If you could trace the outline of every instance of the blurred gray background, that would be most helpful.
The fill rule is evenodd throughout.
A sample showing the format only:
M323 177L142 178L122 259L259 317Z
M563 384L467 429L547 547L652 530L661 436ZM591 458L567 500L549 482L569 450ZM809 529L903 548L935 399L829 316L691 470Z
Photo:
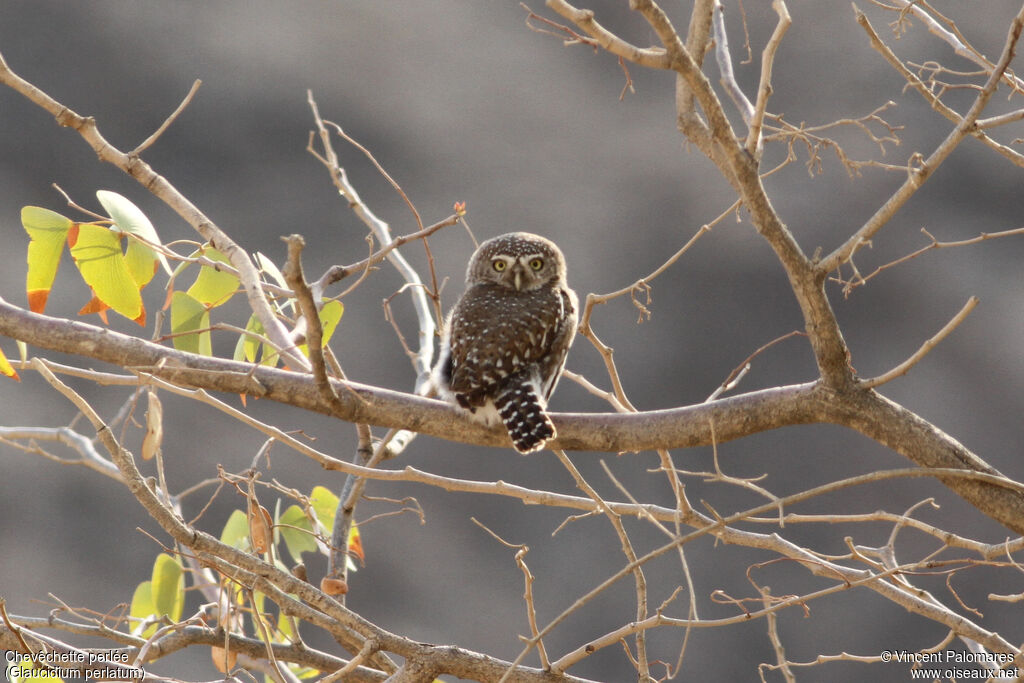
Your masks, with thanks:
M4 0L0 49L14 70L81 114L94 116L111 143L130 150L158 127L198 77L204 81L197 99L143 157L246 248L283 260L283 234L305 235L307 274L365 257L365 230L305 148L312 121L305 90L312 89L322 112L371 149L430 223L449 215L454 201L467 201L469 222L479 240L511 230L537 231L559 242L568 258L571 284L581 293L614 291L647 274L735 200L725 181L674 129L673 76L630 66L636 92L619 101L625 78L614 58L529 30L518 2L330 3ZM618 542L604 518L578 520L551 537L567 512L419 486L370 484L369 495L418 498L426 525L410 514L374 521L363 528L368 565L354 576L348 605L385 628L418 640L455 644L513 659L528 628L513 554L472 523L472 516L511 542L528 544L540 621L545 623L624 564ZM860 375L873 377L906 358L976 294L982 303L960 328L907 375L881 390L943 429L1010 477L1023 480L1024 361L1024 240L1020 237L927 254L879 276L847 298L832 284L831 298ZM749 223L728 216L653 285L652 318L641 324L627 297L596 311L594 329L613 348L627 393L641 410L700 403L751 351L803 324L780 265ZM110 611L147 577L158 546L135 528L158 531L132 498L103 477L2 446L0 456L0 590L12 613L44 615L54 593L69 604ZM851 157L903 165L914 151L930 152L952 129L870 47L847 2L792 2L793 25L777 55L771 111L808 126L865 114L893 99L887 120L904 128L884 157L855 130L835 132ZM8 261L0 276L1 296L23 304L25 234L19 223L20 206L34 204L70 213L51 182L95 210L95 189L120 191L144 209L165 241L197 238L188 225L22 97L4 88L0 92L0 222ZM945 241L1021 226L1021 170L969 139L856 259L863 274L926 244L921 227ZM825 425L781 429L719 447L720 464L732 476L768 475L760 484L779 495L872 470L905 467L910 463L856 433ZM829 150L812 178L801 159L766 181L773 203L806 252L832 249L862 224L903 180L902 173L870 168L852 179ZM779 614L779 631L790 658L928 647L947 633L864 590L853 590ZM349 297L333 346L350 379L410 391L415 376L380 306L403 283L385 266ZM175 490L214 475L217 463L238 472L250 464L263 437L197 405L165 394L167 468ZM466 479L497 480L576 494L575 486L550 453L530 456L420 438L398 463ZM800 512L898 512L932 495L942 507L918 511L926 521L991 543L1009 533L933 481L896 480L811 501ZM691 632L683 672L705 680L753 680L758 662L775 661L762 622ZM732 616L736 607L711 603L712 590L749 598L748 567L772 556L704 540L687 547L703 619ZM1020 608L985 596L1024 590L1019 572L976 569L953 577L963 602L984 612L977 620L1016 643L1024 639ZM603 459L637 499L672 505L654 455L576 453L572 457L600 492L622 499L598 466ZM634 618L632 582L624 580L560 626L546 642L555 657ZM22 383L0 382L3 425L63 425L76 411L33 373L24 371ZM416 230L409 210L357 150L336 144L361 197L401 235ZM806 341L795 337L761 354L739 390L808 381L816 371ZM996 59L1018 2L942 3L981 52ZM355 446L354 428L264 401L250 402L250 412L285 429L304 429L320 448L347 459ZM894 17L863 3L877 29L905 59L974 70L916 23L896 41L887 25ZM457 226L430 239L447 308L457 296L473 243ZM789 526L782 533L821 552L844 553L844 534L863 544L884 544L888 526ZM319 483L337 491L342 480L277 447L266 475L305 492ZM762 501L748 491L690 477L687 492L725 515ZM641 46L657 43L652 31L621 2L592 2L600 20ZM778 596L830 585L784 563L751 571ZM606 648L571 671L608 682L635 676L620 648ZM88 296L66 258L47 312L72 317ZM192 650L152 666L153 672L198 679L218 676L205 653ZM753 98L760 63L746 64L738 7L729 1L727 15L739 82ZM677 560L666 558L647 567L653 608L683 581ZM758 56L776 21L768 2L746 2L753 55ZM567 365L604 388L609 384L597 352L579 338ZM606 411L605 405L568 380L552 401L554 410ZM800 672L801 679L862 680L867 665L842 663ZM109 419L127 393L71 380ZM651 634L651 657L674 663L684 634L666 628ZM241 498L223 492L199 524L216 534ZM678 468L697 471L712 468L710 448L674 452ZM664 538L644 524L628 523L638 550L654 548ZM410 339L416 324L405 294L393 304L400 325ZM934 541L904 531L906 560L935 547ZM946 603L956 605L940 576L916 579ZM905 680L905 665L871 666L881 680ZM685 30L689 4L665 2L678 28ZM242 325L246 315L238 301L217 314ZM159 278L146 292L151 315L162 302ZM423 248L415 243L404 252L426 274ZM1020 106L1000 93L992 102L993 114ZM957 91L948 102L964 112L972 92ZM235 340L219 332L216 351L230 355ZM775 146L765 156L766 169L781 161L786 150ZM187 501L190 516L207 501L205 491ZM113 315L114 328L149 335L137 327ZM1004 143L1024 134L1019 126L996 133ZM359 519L394 506L368 502Z

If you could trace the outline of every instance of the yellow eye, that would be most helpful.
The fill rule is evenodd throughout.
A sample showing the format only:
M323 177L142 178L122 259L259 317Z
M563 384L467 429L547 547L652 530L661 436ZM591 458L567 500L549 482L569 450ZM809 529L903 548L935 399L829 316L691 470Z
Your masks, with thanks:
M500 259L496 259L492 261L492 266L494 270L500 272L504 270L507 266L507 264L504 260Z
M543 260L539 258L535 258L531 260L529 264L532 270L537 271L541 270L544 264Z

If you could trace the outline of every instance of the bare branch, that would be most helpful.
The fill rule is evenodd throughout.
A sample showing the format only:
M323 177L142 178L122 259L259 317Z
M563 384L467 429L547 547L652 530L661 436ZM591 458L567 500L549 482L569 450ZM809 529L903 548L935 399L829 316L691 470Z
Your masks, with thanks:
M1024 227L992 233L982 233L975 237L962 240L940 242L926 230L922 227L921 232L931 239L931 243L897 259L877 267L874 271L865 276L858 275L850 280L843 283L844 294L848 295L854 288L865 284L883 271L913 259L925 253L934 249L968 246L988 240L1012 236L1024 235Z
M977 120L994 93L1013 56L1024 25L1024 9L1020 10L1011 24L1002 53L998 62L969 110L941 144L918 166L909 171L907 179L870 219L845 242L820 262L819 269L826 273L835 270L876 234L925 182L968 134L975 130ZM866 20L858 9L858 20L863 24Z
M619 516L608 505L585 479L563 450L554 449L554 453L576 483L577 487L593 500L612 525L619 539L622 551L628 563L633 566L632 573L634 577L637 604L636 621L641 623L647 616L648 592L642 565L637 562L637 555ZM646 650L646 638L643 631L636 631L637 656L636 660L638 680L645 680L649 678L649 667ZM560 673L568 668L569 662L559 660L551 665L551 672ZM536 642L540 642L540 633L535 633Z
M81 465L121 482L121 476L115 466L98 452L90 439L68 427L47 428L41 427L0 427L0 441L30 453L35 453L62 464ZM38 446L37 441L56 441L76 451L79 455L78 460L69 460L49 453ZM20 443L21 439L31 441L28 445Z
M541 665L544 670L550 670L550 661L543 642L538 636L536 613L533 595L533 585L535 578L525 562L525 557L530 548L524 544L514 544L506 541L474 517L470 520L506 547L516 550L515 559L516 563L524 577L524 600L526 604L528 622L531 630L531 637L535 639L539 657L541 661Z
M721 82L723 86L742 116L745 123L750 127L755 116L755 109L753 105L739 86L735 79L724 19L724 7L719 0L715 0L713 24L716 60L721 74Z
M916 16L927 26L928 30L952 47L956 54L978 65L988 73L996 67L992 62L985 58L983 54L968 44L952 22L948 22L954 30L948 30L926 11L921 2L910 0L893 0L899 5L903 7L901 14L910 13ZM1002 77L1011 87L1020 92L1024 89L1024 82L1011 73L1005 73Z
M857 13L857 20L867 33L873 48L877 50L895 70L901 74L907 81L932 107L936 111L955 124L959 123L963 117L946 105L941 100L917 75L910 71L888 46L880 38L864 13ZM982 129L1003 123L1000 116L987 119L979 119L971 134L1018 166L1024 166L1024 156L1012 149L996 141L986 134Z
M762 54L761 75L756 104L749 125L749 130L746 143L746 150L752 155L758 157L763 144L762 137L762 127L767 105L768 99L772 92L771 78L776 52L783 38L791 23L791 19L786 6L784 0L773 0L772 7L779 16L779 20Z
M595 20L593 11L577 9L563 0L546 0L547 7L578 26L594 39L605 50L630 62L651 68L662 69L668 69L670 64L669 57L664 50L657 48L640 48L630 44L614 34L608 31Z
M425 392L428 388L433 357L436 326L428 297L419 275L395 247L383 253L408 283L419 327L419 349L414 363L417 376L416 393ZM327 129L327 124L321 117L311 91L307 91L307 100L312 111L326 156L316 155L327 168L336 187L356 214L370 229L380 243L387 249L394 242L388 224L380 219L363 203L355 189L349 182L344 169L340 166ZM400 190L416 217L420 232L425 232L418 213ZM367 150L346 135L345 138L369 155ZM397 185L377 164L378 168L393 185ZM340 127L335 128L342 135Z

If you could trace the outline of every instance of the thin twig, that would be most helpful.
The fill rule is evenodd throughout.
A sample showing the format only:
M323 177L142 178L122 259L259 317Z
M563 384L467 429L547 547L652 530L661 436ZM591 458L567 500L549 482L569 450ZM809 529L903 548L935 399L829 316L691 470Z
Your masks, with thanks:
M925 341L919 349L907 359L884 374L862 382L861 386L865 388L875 388L905 374L946 337L965 319L979 302L978 297L972 296L957 314L937 333L932 337Z
M770 612L766 615L767 633L776 656L777 666L787 683L795 683L796 679L790 667L777 627L777 616L776 612ZM766 609L771 607L775 601L771 598L770 588L766 586L759 588Z
M195 96L202 83L201 79L196 79L193 83L188 93L182 101L166 120L162 123L160 127L128 154L131 156L138 156L159 139L159 138L189 105Z
M423 232L425 228L419 212L401 187L377 160L370 150L354 139L337 124L331 121L323 121L324 124L333 128L337 134L364 154L377 170L388 182L404 201L414 216L418 231ZM431 286L429 293L437 308L437 318L441 317L436 271L433 266L434 262L427 238L423 236L422 241L428 262L431 279ZM386 246L392 239L389 229L384 235L378 234L378 239Z
M716 61L721 75L720 81L747 125L753 130L752 126L756 109L739 86L735 78L724 19L724 7L719 0L715 0L715 4L713 24L714 32Z
M389 253L395 249L415 240L432 235L440 229L457 224L460 220L460 216L455 213L446 218L431 225L417 232L395 238L388 244L361 261L345 266L332 266L315 282L310 285L313 291L323 291L327 287L344 279L355 272L364 272L385 260Z
M772 93L771 77L775 56L785 34L792 22L786 6L784 0L773 0L772 7L779 17L778 22L762 54L761 75L756 102L752 116L749 122L749 130L746 145L747 151L756 158L760 158L760 153L763 147L762 132L763 122L769 97Z
M867 222L840 246L820 262L819 269L826 273L835 270L873 237L910 198L948 157L964 138L975 129L975 123L993 95L1014 54L1024 23L1024 7L1015 17L1008 32L1000 59L991 72L987 81L970 108L957 125L928 157L908 173L907 179L885 202ZM864 15L858 11L858 20Z
M647 582L643 572L642 565L638 563L636 553L619 515L616 514L586 480L564 452L559 449L553 449L554 453L576 483L577 487L595 502L604 515L608 518L620 541L621 549L629 564L633 566L632 573L634 577L637 604L636 621L641 622L647 618L647 607L648 601ZM638 680L643 681L648 679L649 675L645 631L636 631L637 654L636 659ZM562 659L551 665L550 670L555 673L561 673L569 667ZM541 634L537 633L530 643L539 643Z
M538 636L536 610L533 595L533 584L536 579L525 563L525 557L530 548L524 544L515 544L507 541L474 517L470 517L473 522L502 544L511 549L516 550L515 559L517 566L524 575L524 600L526 604L528 621L531 631L531 637L536 639L537 648L542 668L546 670L550 669L550 661L543 642Z
M978 65L987 72L995 68L994 64L975 48L967 43L953 25L953 32L944 28L930 15L925 10L919 0L893 0L903 7L903 12L910 12L924 22L930 32L941 39L953 48L956 54ZM1024 91L1024 81L1007 71L1002 77L1013 89L1019 92Z
M882 272L886 270L906 262L934 249L968 246L992 239L996 239L1013 236L1024 235L1024 227L991 233L982 233L974 237L960 240L940 242L929 232L922 227L921 232L931 240L929 244L901 257L877 267L874 271L865 276L858 275L845 282L836 278L835 281L843 283L843 291L846 296L855 288L863 285Z
M960 115L944 103L919 77L906 67L896 54L882 41L866 16L859 12L856 16L858 22L868 35L872 47L882 55L886 60L930 105L933 109L955 124L961 120ZM998 142L983 132L982 122L989 122L994 119L979 119L971 134L1018 166L1024 166L1024 156L1009 147Z
M770 341L760 347L751 354L735 368L732 371L713 393L705 399L705 403L715 400L720 397L723 392L730 391L736 387L741 379L749 371L752 361L760 354L772 346L789 338L795 336L807 336L807 333L799 330L794 330Z
M68 427L47 428L41 427L0 427L0 441L30 453L34 453L64 465L81 465L119 481L123 481L115 465L97 451L92 440ZM77 452L80 457L76 460L70 460L56 456L39 447L36 441L56 441ZM30 445L21 444L19 440L30 440Z

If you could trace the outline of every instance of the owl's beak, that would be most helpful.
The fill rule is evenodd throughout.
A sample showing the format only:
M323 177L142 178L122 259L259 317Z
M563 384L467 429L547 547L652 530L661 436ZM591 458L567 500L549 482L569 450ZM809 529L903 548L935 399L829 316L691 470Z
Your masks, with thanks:
M521 267L517 263L514 267L515 270L514 275L514 286L517 291L521 291L523 271Z

